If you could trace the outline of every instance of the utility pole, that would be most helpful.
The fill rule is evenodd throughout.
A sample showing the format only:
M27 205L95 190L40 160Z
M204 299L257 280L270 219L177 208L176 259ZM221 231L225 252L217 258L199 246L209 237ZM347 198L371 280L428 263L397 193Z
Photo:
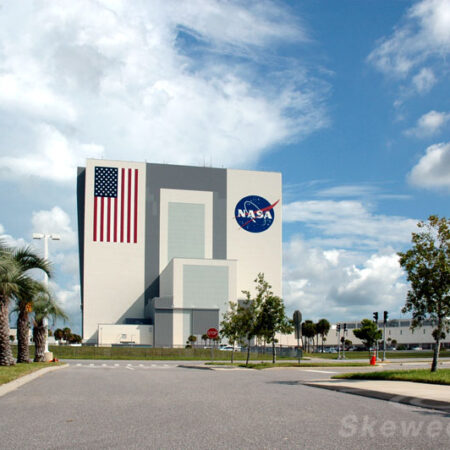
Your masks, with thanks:
M374 322L377 326L377 331L378 329L378 312L374 312L373 315L373 320ZM375 342L376 350L376 360L378 361L379 356L378 353L378 340L377 338Z
M39 239L37 240L44 239L44 259L47 260L49 252L48 249L48 239L55 240L60 240L60 235L56 234L33 233L33 239ZM44 316L43 322L45 329L45 355L49 354L48 341L48 318ZM44 271L44 285L48 288L48 275Z
M340 336L341 324L337 324L336 327L337 334L338 340L338 359L341 359L341 345Z
M384 311L383 318L383 354L382 361L385 361L386 357L386 328L388 317L388 311Z

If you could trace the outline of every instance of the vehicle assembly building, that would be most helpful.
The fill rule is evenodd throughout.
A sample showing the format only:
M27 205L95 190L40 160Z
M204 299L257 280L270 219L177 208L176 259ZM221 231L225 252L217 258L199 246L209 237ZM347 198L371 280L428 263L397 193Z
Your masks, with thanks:
M271 284L276 295L282 295L282 182L280 173L88 159L85 168L79 168L77 185L80 268L82 294L83 342L103 345L129 343L159 347L184 346L190 334L200 338L211 326L217 329L229 302L243 298L241 290L253 290L255 276L261 271Z

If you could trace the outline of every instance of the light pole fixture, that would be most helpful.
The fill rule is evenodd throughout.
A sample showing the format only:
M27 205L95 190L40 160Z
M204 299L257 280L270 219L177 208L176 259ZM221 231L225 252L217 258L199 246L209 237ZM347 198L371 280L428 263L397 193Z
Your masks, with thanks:
M32 237L37 240L44 239L44 259L47 260L48 258L48 239L55 240L61 240L60 235L56 234L33 233ZM46 330L45 333L45 353L49 353L48 344L48 319L46 316L43 321ZM48 286L48 275L44 271L44 282L45 286Z

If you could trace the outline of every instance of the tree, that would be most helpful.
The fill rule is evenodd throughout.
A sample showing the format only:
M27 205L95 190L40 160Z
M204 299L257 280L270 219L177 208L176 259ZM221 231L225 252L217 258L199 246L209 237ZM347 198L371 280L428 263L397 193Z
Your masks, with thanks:
M193 344L197 341L197 337L194 335L190 335L187 340L186 343L188 348L191 348Z
M234 361L235 344L240 342L242 338L242 333L240 329L239 315L239 308L237 303L233 302L229 302L229 310L223 314L223 319L220 324L221 328L220 330L220 334L227 339L229 343L233 348L231 354L231 363L235 362Z
M78 344L82 342L82 337L80 335L76 334L72 334L69 339L68 342L71 344Z
M41 283L36 281L28 275L31 270L38 269L46 273L48 277L52 277L51 264L45 259L40 257L30 246L20 248L11 250L11 257L18 265L22 273L22 282L17 293L15 294L16 310L18 314L17 323L17 332L18 348L17 363L29 363L29 314L32 310L33 306L32 300L37 293L41 291L45 291L46 287Z
M251 340L257 335L257 324L259 309L259 304L256 298L252 300L249 291L242 291L246 296L246 300L240 302L238 306L236 320L240 336L247 341L247 350L246 365L248 366L250 355Z
M310 345L311 339L313 339L316 333L316 327L312 320L307 320L302 323L302 336L304 336L305 340L305 350L306 348L309 353L310 349Z
M201 337L201 339L203 340L205 347L208 339L208 338L207 334L203 334Z
M276 359L275 343L277 342L276 337L276 333L288 334L293 332L293 325L290 319L286 317L283 301L280 297L274 295L270 288L272 287L262 278L258 280L264 288L257 325L258 335L263 337L265 341L272 344L272 362L275 363Z
M7 246L4 241L0 241L0 364L2 366L15 364L9 341L9 305L12 300L18 298L23 298L31 285L31 279L28 273L32 268L39 268L43 269L48 268L41 264L44 261L35 255L29 247L17 251ZM25 333L25 340L21 331L18 330L18 341L20 338L21 346L20 354L22 351L22 342L27 344L27 321L20 317L20 330L24 323Z
M62 329L63 335L63 337L62 335L63 340L67 341L69 340L72 333L71 329L67 327L66 327Z
M378 327L376 323L368 319L363 319L361 322L361 328L357 328L353 330L353 334L362 341L364 345L370 349L377 341L381 339L382 335L382 331Z
M58 328L54 331L54 336L55 340L60 341L63 339L64 334L62 329Z
M331 327L330 323L327 319L323 318L318 321L316 325L316 330L317 334L321 336L322 348L322 353L324 349L324 339L325 337L328 333Z
M450 220L431 215L426 223L422 221L418 223L420 231L412 234L412 248L404 252L399 252L400 264L407 274L407 278L410 283L410 289L407 295L407 300L402 312L412 312L412 329L421 326L426 318L430 318L435 326L432 334L435 342L431 372L436 371L438 362L441 341L449 331L450 326L448 318L450 314Z
M68 318L60 306L56 302L51 293L48 291L45 293L39 293L33 303L33 339L35 346L35 355L34 362L41 362L45 360L45 344L47 329L44 319L51 317L55 320L57 318L61 318L65 320ZM71 330L68 327L67 330ZM70 334L67 338L70 338Z

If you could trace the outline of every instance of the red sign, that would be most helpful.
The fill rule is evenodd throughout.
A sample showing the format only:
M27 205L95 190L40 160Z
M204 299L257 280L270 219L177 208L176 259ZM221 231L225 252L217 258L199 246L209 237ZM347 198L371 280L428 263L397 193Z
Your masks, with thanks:
M213 339L217 338L219 334L218 330L215 328L210 328L209 330L208 328L207 334L208 338Z

